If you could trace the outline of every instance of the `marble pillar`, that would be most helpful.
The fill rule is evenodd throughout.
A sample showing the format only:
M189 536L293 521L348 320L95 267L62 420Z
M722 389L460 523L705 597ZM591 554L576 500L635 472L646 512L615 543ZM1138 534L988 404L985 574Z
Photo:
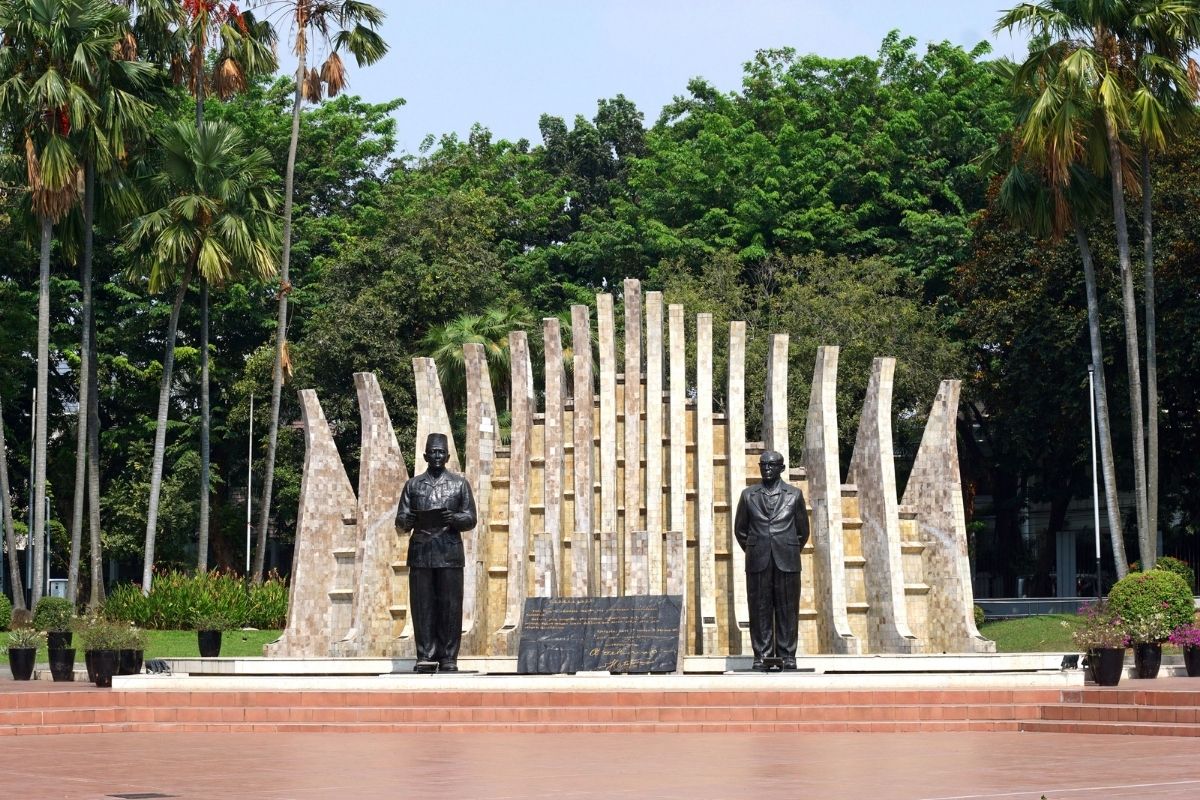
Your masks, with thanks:
M770 334L769 339L769 358L767 368L766 387L762 428L762 438L765 450L774 450L782 455L789 471L792 465L790 458L787 397L788 385L788 356L789 334ZM788 480L788 475L785 471L784 480Z
M750 638L744 550L738 545L734 531L736 512L741 493L747 485L746 460L745 393L744 379L745 373L746 323L742 321L730 322L726 410L727 424L726 445L728 520L728 539L731 556L731 578L733 586L733 595L730 601L734 626L731 632L731 648L742 654L752 653Z
M463 345L467 391L467 431L465 475L472 488L477 506L478 523L475 529L463 534L466 565L464 576L463 653L485 653L490 632L486 627L487 567L489 556L489 533L492 517L492 478L499 435L498 418L484 346L479 343L468 343Z
M549 568L553 574L549 581L558 590L563 584L564 564L562 553L563 538L562 525L565 454L564 418L565 414L565 373L563 368L562 345L559 319L551 317L543 320L544 384L544 479L543 492L544 514L544 531L550 550L547 565L539 567L538 585L547 584L546 576L539 574Z
M621 567L619 561L617 508L620 489L617 473L618 444L617 425L615 326L613 296L605 291L596 295L599 345L600 419L599 444L601 512L599 529L600 537L600 596L619 596Z
M573 442L572 446L574 527L571 542L572 566L572 596L582 597L594 594L596 588L592 552L593 518L594 509L593 498L593 418L594 390L589 307L584 305L572 305L573 410Z
M716 654L718 649L716 557L714 500L715 494L713 427L713 391L712 314L698 314L696 318L696 377L696 439L695 456L697 536L699 567L697 584L700 598L699 607L699 625L701 650L703 654Z
M621 553L629 554L631 533L644 527L641 520L642 420L642 390L641 377L642 345L642 300L640 282L635 279L625 279L623 285L624 326L623 439L623 476ZM625 561L625 582L629 580L629 557Z
M648 292L646 297L646 422L645 479L646 528L649 534L647 556L649 563L649 576L650 594L664 591L662 535L664 528L663 499L665 487L663 457L664 430L663 409L663 298L661 292Z
M509 468L508 541L506 606L503 625L496 633L494 647L498 654L516 655L521 618L527 593L527 567L530 538L529 504L530 500L530 463L533 407L534 401L531 364L527 336L524 331L509 332L509 341L512 396Z

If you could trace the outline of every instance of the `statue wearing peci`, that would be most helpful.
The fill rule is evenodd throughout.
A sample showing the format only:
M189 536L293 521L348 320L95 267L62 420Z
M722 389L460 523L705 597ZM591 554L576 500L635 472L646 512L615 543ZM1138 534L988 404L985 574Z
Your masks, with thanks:
M447 435L434 432L427 437L424 456L428 466L426 471L409 479L403 488L396 521L401 530L412 531L407 556L409 572L409 606L416 640L417 672L456 672L461 637L465 556L461 533L474 528L477 522L476 508L471 489L465 478L446 469L449 453Z

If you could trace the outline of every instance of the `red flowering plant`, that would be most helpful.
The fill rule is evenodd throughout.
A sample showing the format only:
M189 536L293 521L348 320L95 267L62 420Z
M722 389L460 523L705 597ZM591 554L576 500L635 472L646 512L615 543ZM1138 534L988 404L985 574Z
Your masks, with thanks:
M1083 651L1112 648L1124 648L1130 645L1126 622L1106 604L1102 603L1087 604L1080 608L1080 618L1071 634L1073 642Z
M1193 623L1188 623L1176 627L1170 634L1168 638L1168 642L1181 648L1194 647L1200 647L1200 627Z

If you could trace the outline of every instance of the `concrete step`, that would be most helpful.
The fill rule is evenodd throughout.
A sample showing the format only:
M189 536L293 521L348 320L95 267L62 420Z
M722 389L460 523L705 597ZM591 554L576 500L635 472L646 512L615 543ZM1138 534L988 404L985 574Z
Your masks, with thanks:
M1186 737L1200 737L1200 725L1184 725L1162 722L1124 722L1029 720L1023 720L1018 723L1018 729L1023 732L1090 734L1173 736Z

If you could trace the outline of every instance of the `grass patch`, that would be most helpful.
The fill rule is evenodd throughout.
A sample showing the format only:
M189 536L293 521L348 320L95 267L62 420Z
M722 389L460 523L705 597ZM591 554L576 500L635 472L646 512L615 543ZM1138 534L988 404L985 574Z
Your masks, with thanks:
M197 637L195 631L170 631L148 630L145 658L199 657ZM233 630L222 633L221 657L246 657L263 655L263 645L276 640L282 632L277 630ZM47 650L43 647L38 652L37 661L44 664L48 661ZM4 632L0 634L0 646L7 645L8 633ZM76 658L77 664L82 664L82 653L77 650Z
M1076 646L1071 639L1071 634L1079 618L1073 614L1052 614L1046 615L986 622L980 628L980 633L986 638L996 642L998 652L1006 653L1021 652L1077 652Z

